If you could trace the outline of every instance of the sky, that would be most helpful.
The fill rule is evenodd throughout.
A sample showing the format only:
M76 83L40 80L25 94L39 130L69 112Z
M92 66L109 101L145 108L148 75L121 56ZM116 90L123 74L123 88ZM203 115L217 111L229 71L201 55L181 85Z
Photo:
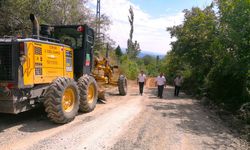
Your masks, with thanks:
M112 39L116 42L116 45L120 45L120 47L125 48L127 47L127 39L129 38L130 26L128 19L129 13L129 7L132 6L134 11L134 28L133 41L137 40L140 44L141 50L145 52L151 52L163 55L170 51L171 47L170 43L176 39L170 37L170 34L166 30L167 27L173 27L171 26L182 24L184 18L183 9L190 9L195 6L200 6L198 7L204 8L212 2L212 0L101 0L101 14L105 14L110 17L112 23L109 30L107 32ZM89 5L95 13L96 0L90 0Z

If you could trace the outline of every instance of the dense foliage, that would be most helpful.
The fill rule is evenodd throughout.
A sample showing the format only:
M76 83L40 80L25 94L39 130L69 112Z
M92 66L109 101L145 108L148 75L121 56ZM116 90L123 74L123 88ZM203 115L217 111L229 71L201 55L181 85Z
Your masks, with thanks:
M241 105L250 101L249 81L250 63L250 0L220 0L203 9L195 7L190 10L184 10L185 16L183 24L169 28L168 29L172 36L178 39L172 43L172 51L169 52L163 61L164 71L168 77L172 80L177 74L181 74L184 78L184 83L183 87L188 93L200 96L207 96L217 104L229 110L234 111L239 109Z
M85 6L86 0L57 0L53 1L47 0L39 0L41 1L33 0L10 0L2 2L2 6L0 10L0 35L28 34L31 27L29 18L29 14L31 13L35 14L38 18L41 24L54 24L52 25L68 24L85 23L91 20L91 16L90 16L89 11Z
M95 26L95 16L93 12L87 7L88 0L41 0L2 0L0 7L0 35L15 35L20 34L25 35L29 35L31 30L31 23L29 19L29 14L31 13L35 14L38 18L40 24L57 25L81 24L87 24L94 28ZM107 30L110 23L110 21L108 17L102 14L101 19L101 26L102 30Z

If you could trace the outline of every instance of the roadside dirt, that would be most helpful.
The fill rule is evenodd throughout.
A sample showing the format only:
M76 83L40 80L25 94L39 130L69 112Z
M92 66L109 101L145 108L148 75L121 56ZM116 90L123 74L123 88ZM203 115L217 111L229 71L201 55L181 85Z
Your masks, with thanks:
M168 86L165 90L163 99L159 99L155 97L156 89L151 87L155 84L150 84L150 88L146 88L143 96L138 96L138 87L134 82L130 82L129 87L129 91L127 96L119 96L116 90L108 91L107 103L98 103L96 108L93 112L85 114L80 114L70 123L63 125L56 125L47 120L46 115L42 108L17 115L12 115L0 114L0 150L59 150L64 149L73 150L80 150L87 149L91 150L104 149L113 149L118 150L123 149L127 150L136 149L153 149L160 150L165 149L176 150L181 149L185 150L192 149L196 150L203 149L240 149L244 150L249 149L247 143L239 138L223 125L222 121L215 115L202 107L197 101L189 98L181 92L180 97L173 97L173 88Z

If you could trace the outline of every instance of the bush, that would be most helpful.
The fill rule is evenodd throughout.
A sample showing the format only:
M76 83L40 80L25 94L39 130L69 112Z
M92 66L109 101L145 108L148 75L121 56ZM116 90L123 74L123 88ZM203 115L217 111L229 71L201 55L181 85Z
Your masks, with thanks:
M126 75L128 79L134 80L136 79L139 72L139 68L136 62L136 61L130 59L126 56L123 56L121 62L121 68L122 72Z
M249 102L249 96L247 93L246 79L247 75L242 66L237 62L231 58L229 57L225 57L222 61L212 68L207 77L206 82L206 86L208 91L209 97L212 100L217 104L224 106L224 108L229 109L227 110L235 111L240 108L240 106L244 103Z

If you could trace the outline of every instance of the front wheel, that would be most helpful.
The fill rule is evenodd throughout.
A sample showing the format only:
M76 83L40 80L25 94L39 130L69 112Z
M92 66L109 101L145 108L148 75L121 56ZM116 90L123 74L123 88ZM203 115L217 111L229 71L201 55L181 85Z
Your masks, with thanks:
M89 112L93 110L96 106L96 105L98 98L98 89L97 84L95 80L92 76L87 75L83 75L83 76L79 78L78 83L78 85L80 93L80 103L79 110L83 112Z

